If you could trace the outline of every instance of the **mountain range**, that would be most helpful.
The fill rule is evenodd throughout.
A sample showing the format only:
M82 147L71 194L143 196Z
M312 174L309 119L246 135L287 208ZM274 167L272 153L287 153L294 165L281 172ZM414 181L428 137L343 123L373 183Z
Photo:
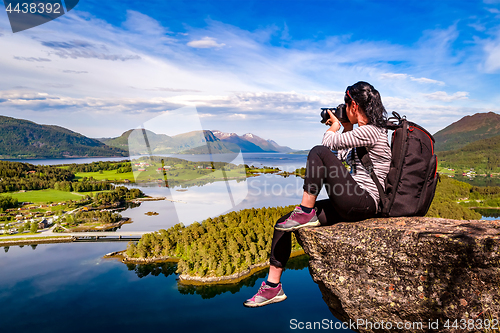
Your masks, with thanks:
M120 137L112 138L101 138L100 141L110 146L126 150L130 150L130 155L147 154L197 154L218 153L245 152L293 152L292 148L280 146L275 142L271 140L265 140L253 134L249 133L239 136L234 133L227 133L216 130L212 131L208 130L196 131L170 136L163 134L157 134L148 130L130 130L123 133Z
M135 129L124 132L121 136L114 138L101 138L99 140L109 146L129 151L131 155L142 155L147 154L151 155L158 154L197 154L220 153L230 153L239 147L229 147L216 138L212 132L207 130L199 131L194 131L173 136L169 136L164 134L157 134L148 130Z
M472 167L485 173L500 172L500 115L492 112L487 113L480 113L464 117L458 121L448 126L434 135L436 142L435 148L441 165L445 167L449 167L457 169L467 169Z
M121 149L108 146L97 140L86 137L80 134L59 126L51 125L42 125L26 120L3 116L0 116L0 159L17 159L50 158L85 157L96 157L127 156L127 152Z
M190 132L172 136L156 133L146 130L128 130L118 137L93 139L59 126L38 124L31 121L4 116L0 116L0 159L66 158L71 157L100 157L123 156L145 154L212 154L240 152L293 152L292 148L280 146L272 140L265 140L251 133L240 136L234 133L228 133L207 130Z
M275 141L271 140L266 140L259 137L253 134L249 133L244 134L243 136L239 136L235 133L227 133L216 130L211 132L221 141L225 143L231 143L236 145L240 148L242 152L272 152L287 153L296 151L288 147L278 145Z
M464 147L468 144L479 140L488 139L500 135L500 115L492 112L486 113L478 113L471 116L466 116L444 128L433 135L436 141L435 146L435 151L446 151L458 149Z
M251 133L240 135L214 130L195 131L172 136L156 133L146 130L128 130L118 137L93 139L59 126L38 124L31 121L4 116L0 116L0 159L60 158L71 157L98 157L121 156L143 154L196 154L241 152L264 152L297 153L297 151L285 146L281 146L272 140L266 140ZM500 154L500 115L491 112L466 116L434 134L436 140L435 149L441 162L450 165L481 165L490 170L500 168L500 162L497 158Z

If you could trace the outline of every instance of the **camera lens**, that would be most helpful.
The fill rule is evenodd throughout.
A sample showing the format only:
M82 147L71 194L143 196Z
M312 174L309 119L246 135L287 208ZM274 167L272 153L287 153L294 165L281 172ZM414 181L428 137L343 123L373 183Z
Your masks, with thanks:
M321 123L326 123L326 122L330 117L328 113L327 109L322 109L321 114Z

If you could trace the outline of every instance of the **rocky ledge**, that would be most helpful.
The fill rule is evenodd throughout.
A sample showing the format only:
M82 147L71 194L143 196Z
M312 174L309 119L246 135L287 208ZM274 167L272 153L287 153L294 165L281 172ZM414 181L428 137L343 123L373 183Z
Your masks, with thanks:
M371 219L355 223L340 223L333 226L301 229L296 233L299 242L310 257L309 266L313 279L319 286L324 299L334 316L344 322L360 322L356 330L360 332L414 332L419 331L448 332L464 332L463 325L473 319L475 324L465 330L486 332L484 322L497 320L497 330L500 325L498 321L500 312L500 221L462 221L420 217ZM396 329L396 323L408 323L406 329ZM410 327L410 323L422 323L424 328ZM394 326L389 330L389 323ZM368 322L377 324L369 326Z

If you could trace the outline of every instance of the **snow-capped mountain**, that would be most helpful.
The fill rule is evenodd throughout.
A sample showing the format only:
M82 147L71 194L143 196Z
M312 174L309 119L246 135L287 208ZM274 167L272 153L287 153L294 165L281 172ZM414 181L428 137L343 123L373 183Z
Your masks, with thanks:
M235 144L239 146L242 152L290 152L295 151L288 147L278 145L275 141L271 140L267 140L263 139L256 135L251 133L247 133L239 137L236 133L227 133L216 130L212 130L212 132L217 138L223 142L229 142Z

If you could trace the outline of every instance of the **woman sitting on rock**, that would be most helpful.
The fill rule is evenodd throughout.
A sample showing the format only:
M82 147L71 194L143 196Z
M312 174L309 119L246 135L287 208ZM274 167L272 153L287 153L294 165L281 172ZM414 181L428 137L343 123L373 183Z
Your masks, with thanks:
M286 300L280 281L281 275L291 253L291 232L300 228L331 225L340 222L354 222L373 217L377 212L379 201L379 194L375 184L356 153L356 147L366 147L374 166L374 171L382 185L389 171L391 152L388 142L387 131L384 127L386 123L386 111L382 103L379 92L369 83L361 81L347 88L344 99L349 122L342 123L343 133L339 132L341 125L338 119L329 111L330 119L325 123L330 126L323 137L322 145L312 148L307 159L303 198L300 205L277 221L273 237L270 258L270 267L267 281L263 283L255 295L243 303L248 307L257 307ZM315 201L323 185L330 199ZM350 167L350 172L343 166L342 161L347 162ZM357 128L353 129L353 124L358 124ZM331 151L336 150L337 154Z

